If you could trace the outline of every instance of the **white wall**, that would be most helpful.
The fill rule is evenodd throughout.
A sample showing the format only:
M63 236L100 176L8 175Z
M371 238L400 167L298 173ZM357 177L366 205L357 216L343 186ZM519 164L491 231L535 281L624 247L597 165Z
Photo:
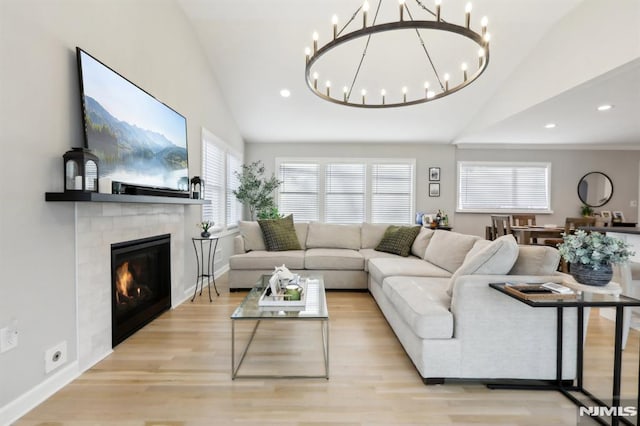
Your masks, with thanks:
M44 191L62 191L62 154L74 146L82 146L81 123L75 47L81 47L187 117L190 169L190 175L200 175L200 130L203 125L239 151L243 151L243 141L235 124L227 109L200 45L181 8L172 0L0 0L0 183L0 327L4 327L14 318L18 320L19 342L18 348L0 355L0 425L8 421L6 408L20 396L42 385L56 374L45 375L43 358L45 349L63 340L69 344L69 363L76 361L77 353L74 222L74 207L72 203L48 203L44 201ZM185 207L185 242L197 232L195 225L200 219L200 207ZM192 246L184 245L186 289L195 283L195 262Z
M456 201L456 161L543 161L552 163L551 188L552 215L539 215L538 220L541 224L547 223L564 224L565 218L579 216L581 204L577 194L577 184L581 177L591 171L599 171L609 175L613 182L614 192L610 202L597 210L622 210L627 221L637 221L637 208L631 206L631 201L638 200L639 187L638 176L638 162L640 158L640 151L553 150L547 149L458 149L453 146L426 144L309 144L265 144L247 143L245 153L246 161L262 160L270 174L273 170L276 157L404 157L415 158L417 166L416 210L429 212L441 209L447 212L455 231L484 237L484 227L489 224L489 214L455 213ZM428 167L441 167L441 198L428 198Z

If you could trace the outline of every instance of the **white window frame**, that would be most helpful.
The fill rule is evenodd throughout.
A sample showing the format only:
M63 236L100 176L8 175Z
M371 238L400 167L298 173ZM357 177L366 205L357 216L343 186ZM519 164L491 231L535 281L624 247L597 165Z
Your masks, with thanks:
M219 209L220 213L220 221L215 223L212 231L224 233L237 231L238 223L242 218L243 207L238 208L238 217L235 223L227 224L227 206L229 202L238 202L228 186L229 160L229 156L232 156L239 160L241 166L243 162L243 153L233 148L209 130L202 128L201 142L202 146L202 177L204 180L205 191L208 184L204 164L205 158L204 154L206 144L212 144L217 148L222 151L223 159L222 181L219 185L222 191ZM202 220L208 220L205 216L205 206L202 206L201 214Z
M516 213L525 213L548 214L553 213L551 202L551 182L552 164L549 162L520 162L498 161L457 161L457 168L456 197L456 212L461 213L503 213L507 214ZM520 209L512 208L500 208L500 207L481 209L465 208L461 206L462 169L466 166L479 166L477 165L491 167L491 166L512 168L516 167L540 167L546 169L546 202L547 208L538 209L532 208L531 209L525 208Z
M275 157L275 174L279 178L280 165L283 163L311 163L319 165L319 190L318 195L319 221L324 223L326 218L325 209L325 187L326 179L325 172L327 164L336 164L340 163L349 164L353 164L362 163L366 165L365 188L365 222L371 222L372 183L371 170L373 164L410 164L412 169L412 178L410 202L410 211L405 224L410 225L414 223L415 217L416 183L416 162L415 158L360 158L306 157ZM279 190L276 190L276 202L279 206L280 198Z

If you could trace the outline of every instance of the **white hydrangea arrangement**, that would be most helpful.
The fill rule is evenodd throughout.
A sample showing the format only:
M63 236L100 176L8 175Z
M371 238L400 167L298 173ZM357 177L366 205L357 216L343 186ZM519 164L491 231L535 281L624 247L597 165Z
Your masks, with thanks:
M583 230L578 230L573 234L569 235L563 234L563 243L557 246L561 255L567 263L580 263L584 265L589 265L595 272L605 265L623 263L635 254L626 243L619 239L604 235L598 232L587 232Z

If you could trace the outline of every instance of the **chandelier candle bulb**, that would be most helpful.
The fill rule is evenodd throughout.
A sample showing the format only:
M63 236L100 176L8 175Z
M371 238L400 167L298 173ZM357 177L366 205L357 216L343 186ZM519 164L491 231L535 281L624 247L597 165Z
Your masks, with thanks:
M484 34L483 39L486 47L487 45L488 47L491 38L491 34L487 32L487 33Z
M330 81L326 81L325 85L326 87L326 96L330 97L330 91L331 83Z
M484 49L480 48L478 51L478 56L479 63L478 65L480 69L482 67L485 54L485 53Z
M402 87L403 98L403 102L407 103L407 95L408 89L405 85L404 87Z
M344 102L348 102L347 101L348 90L349 90L347 86L344 86L343 89L343 98Z
M472 10L472 5L470 2L466 4L465 9L465 24L466 28L470 28L470 14Z
M367 103L365 102L366 98L366 93L367 93L365 89L362 89L361 93L362 97L362 104L363 104Z
M319 35L317 31L315 31L312 36L313 40L313 50L314 56L317 52L317 51Z
M333 15L332 18L333 35L333 39L335 40L337 36L337 29L338 19L337 15Z
M311 52L310 48L308 47L306 47L305 50L306 63L308 63L310 58Z
M430 86L429 82L425 82L424 84L425 96L427 99L428 97L429 90L428 90Z
M367 26L367 16L369 8L369 4L368 1L365 0L362 7L363 13L363 28L366 28Z
M403 21L404 19L404 10L405 0L399 0L399 5L400 21Z
M319 76L317 72L314 72L313 76L314 82L314 88L317 89L317 85Z
M436 10L436 21L438 22L440 21L441 13L441 0L435 0Z
M383 106L386 102L385 101L386 91L387 90L383 89L381 91L382 101Z
M447 73L444 74L445 86L445 91L448 91L449 89L449 85L450 75Z
M486 33L487 32L488 20L487 16L485 16L481 19L482 35L483 37Z
M461 68L461 69L463 72L463 80L466 81L467 79L467 73L468 67L466 63L462 63Z

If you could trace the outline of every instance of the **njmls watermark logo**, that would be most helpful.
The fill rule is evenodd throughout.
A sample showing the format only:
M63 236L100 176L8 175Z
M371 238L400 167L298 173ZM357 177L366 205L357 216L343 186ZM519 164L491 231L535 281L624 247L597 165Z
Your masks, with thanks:
M590 425L594 423L589 419L597 417L606 419L615 416L622 418L628 418L637 417L638 413L638 408L634 405L621 405L612 407L606 406L592 406L578 407L578 425Z

